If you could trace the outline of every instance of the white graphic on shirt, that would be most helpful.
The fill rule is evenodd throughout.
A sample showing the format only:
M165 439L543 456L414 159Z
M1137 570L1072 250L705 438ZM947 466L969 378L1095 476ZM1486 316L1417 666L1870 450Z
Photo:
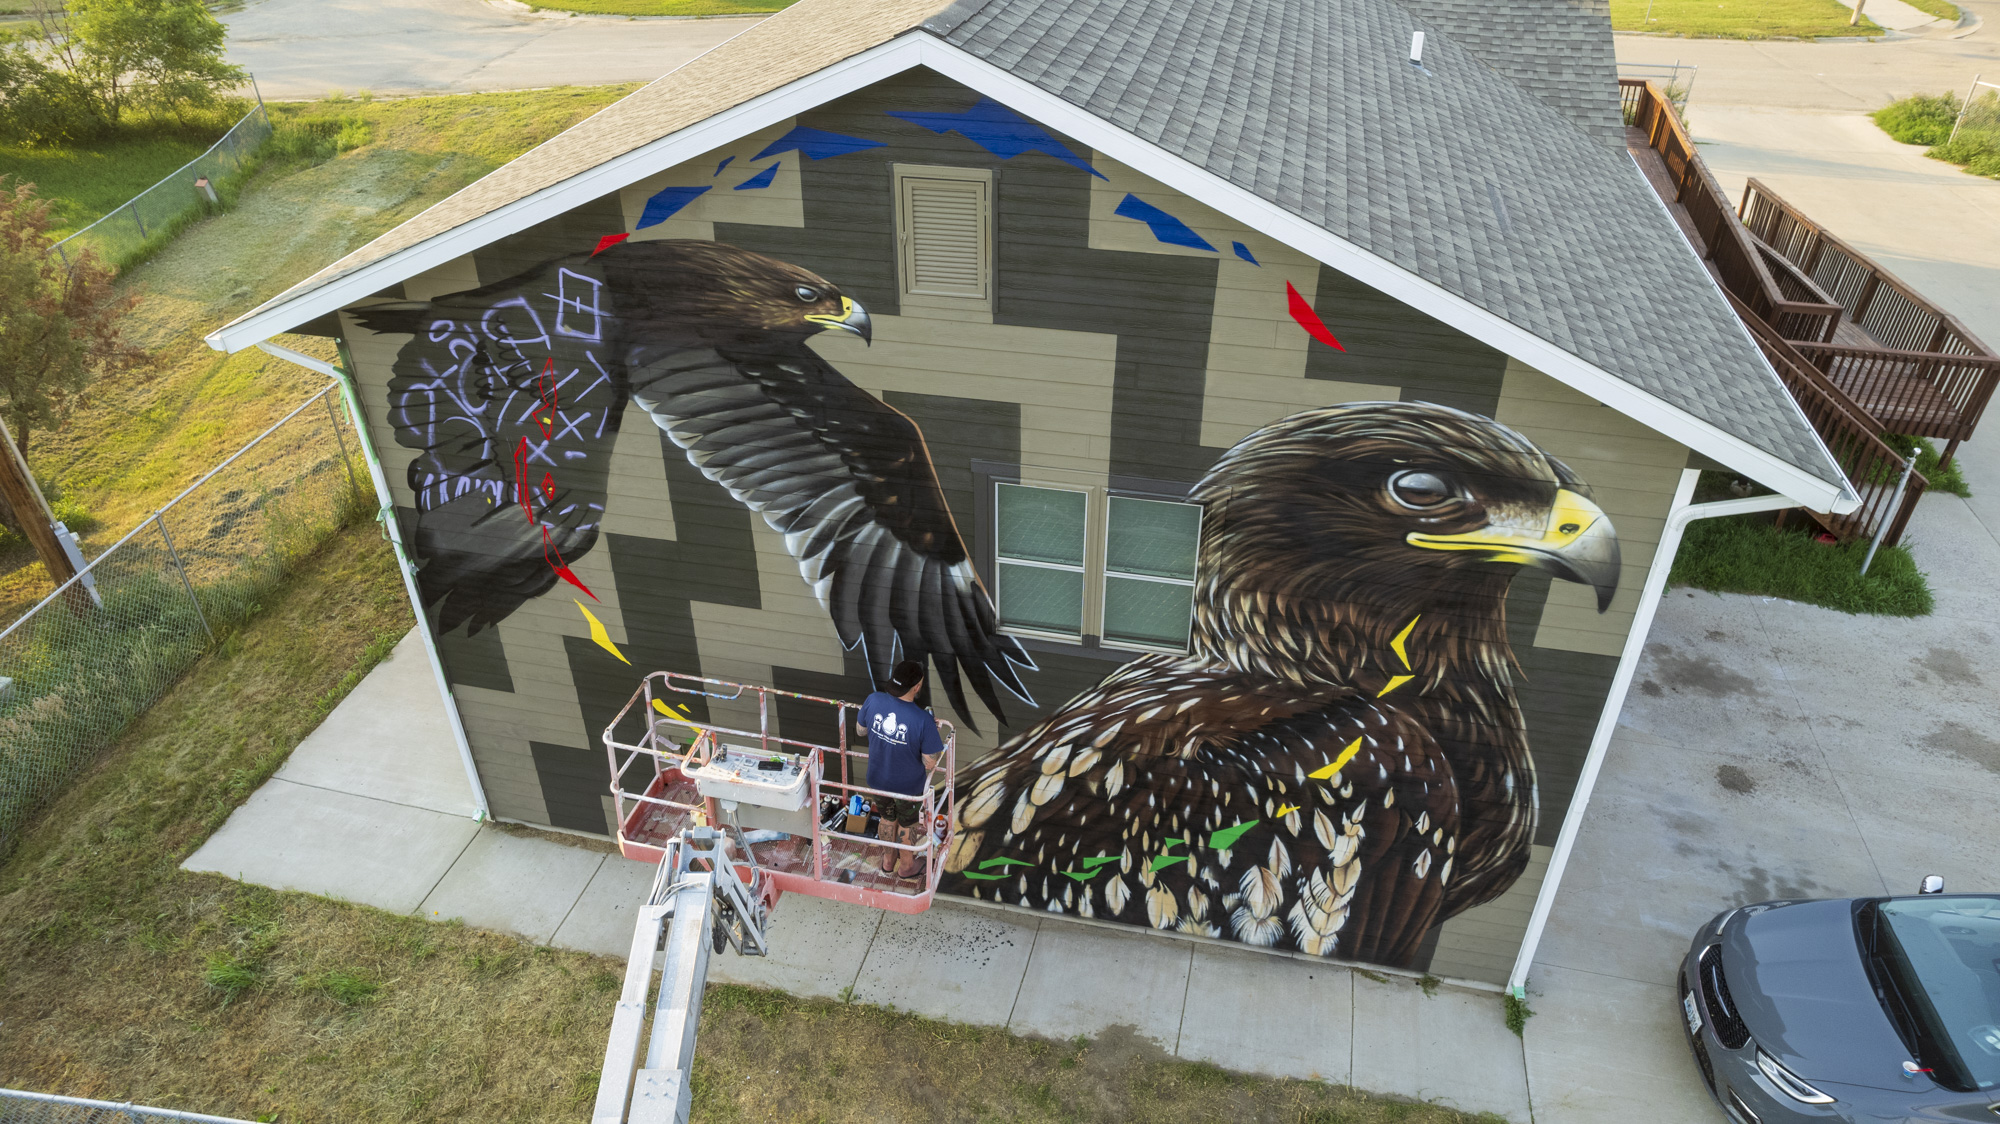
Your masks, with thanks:
M871 726L874 733L888 743L899 746L906 745L911 727L908 722L899 722L895 714L891 712L876 714L872 721Z

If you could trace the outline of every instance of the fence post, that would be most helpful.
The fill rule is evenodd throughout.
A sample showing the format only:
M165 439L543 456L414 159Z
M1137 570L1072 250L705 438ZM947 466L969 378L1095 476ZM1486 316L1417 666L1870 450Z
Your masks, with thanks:
M333 397L330 392L322 392L327 406L330 421L350 483L351 489L357 496L362 493L342 433L338 415L333 404Z
M1982 74L1977 74L1968 88L1968 92L1954 121L1954 127L1947 140L1947 146L1955 140L1956 134L1979 86Z
M1917 460L1917 453L1913 452L1907 457L1903 472L1896 489L1896 507L1889 512L1878 525L1860 570L1862 577L1867 573L1887 531L1891 522L1900 522L1902 502Z
M168 550L170 559L181 579L184 588L197 614L198 619L209 636L211 643L215 642L216 637L206 618L185 568L179 557L164 520L164 510L155 513L154 522L160 532Z
M131 213L141 236L142 240L147 237L147 233L141 217L136 207L136 196L133 200L128 201L126 207Z

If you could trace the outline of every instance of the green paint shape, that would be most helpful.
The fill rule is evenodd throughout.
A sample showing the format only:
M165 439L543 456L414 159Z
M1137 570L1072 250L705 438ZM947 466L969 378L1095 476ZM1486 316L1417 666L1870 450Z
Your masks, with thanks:
M1151 870L1156 873L1178 863L1188 861L1188 856L1173 856L1169 855L1154 859L1151 866Z
M1087 871L1070 871L1060 872L1063 876L1068 877L1079 882L1083 882L1095 876L1098 870L1089 870Z
M1009 857L994 857L979 863L981 870L998 865L1010 865L1031 866L1035 865L1027 861Z
M1209 838L1209 846L1214 849L1222 850L1231 847L1242 835L1261 822L1261 820L1253 820L1213 832Z
M998 874L991 874L968 871L962 872L963 876L969 879L982 880L1003 880L1008 876L1004 873Z
M1083 859L1081 863L1082 868L1086 870L1093 870L1105 864L1117 861L1118 856L1099 856Z

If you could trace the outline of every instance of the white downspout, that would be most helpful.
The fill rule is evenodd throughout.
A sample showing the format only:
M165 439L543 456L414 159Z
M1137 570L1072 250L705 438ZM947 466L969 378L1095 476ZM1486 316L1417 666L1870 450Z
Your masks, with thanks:
M1688 469L1683 471L1631 628L1541 886L1508 983L1508 994L1525 999L1525 984L1560 883L1658 607L1685 528L1691 522L1702 519L1799 507L1798 501L1776 494L1693 505L1690 501L1700 470Z
M257 342L256 347L271 355L330 377L341 389L378 498L378 517L386 530L411 604L436 685L440 694L472 793L475 808L474 819L481 822L490 818L490 809L476 765L415 580L415 569L404 547L386 475L374 449L353 382L338 367L284 347L267 342Z

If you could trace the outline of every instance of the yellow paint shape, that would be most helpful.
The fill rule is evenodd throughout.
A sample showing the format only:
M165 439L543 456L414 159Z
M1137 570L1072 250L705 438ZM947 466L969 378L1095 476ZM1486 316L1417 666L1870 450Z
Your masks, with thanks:
M1382 697L1413 679L1413 675L1406 674L1393 676L1378 694L1378 698Z
M1274 814L1274 818L1282 818L1290 814L1299 810L1299 806L1288 804L1279 808Z
M629 666L630 662L612 641L604 625L579 601L574 601L588 622L591 639L602 648Z
M1322 780L1331 778L1358 753L1362 739L1357 737L1331 762L1320 769L1308 774L1309 778Z
M660 699L655 699L652 704L655 709L665 716L683 721L690 721L689 716L683 708L671 706Z
M1421 617L1421 613L1406 625L1393 640L1391 645L1392 649L1401 661L1406 670L1412 669L1412 665L1408 656L1406 648L1406 642Z

